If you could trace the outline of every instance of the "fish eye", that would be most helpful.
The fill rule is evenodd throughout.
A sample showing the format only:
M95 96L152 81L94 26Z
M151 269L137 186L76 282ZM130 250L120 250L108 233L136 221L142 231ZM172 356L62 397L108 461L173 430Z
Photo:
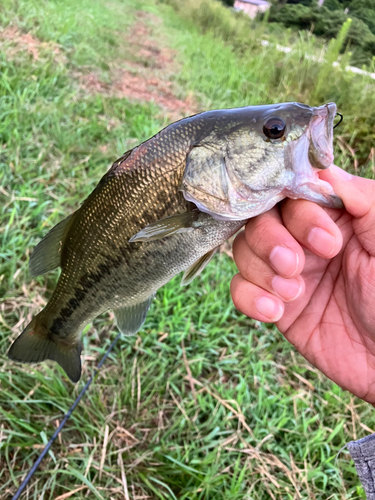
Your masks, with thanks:
M264 123L263 127L263 131L266 136L270 139L277 139L282 137L284 133L286 126L285 122L280 118L278 117L271 117Z

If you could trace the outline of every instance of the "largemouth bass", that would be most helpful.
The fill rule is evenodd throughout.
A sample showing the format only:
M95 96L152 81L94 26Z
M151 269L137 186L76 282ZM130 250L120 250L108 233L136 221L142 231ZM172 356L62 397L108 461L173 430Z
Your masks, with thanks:
M284 103L275 105L253 106L235 109L208 111L173 123L151 138L125 154L115 162L80 208L52 229L33 251L30 260L31 275L36 276L61 266L61 273L53 294L45 308L35 317L11 346L8 355L13 360L30 363L51 359L59 363L73 382L79 381L81 371L81 332L85 325L101 313L113 308L119 330L126 335L133 335L141 329L156 290L184 270L183 284L189 283L203 269L219 246L242 227L248 219L268 210L285 197L308 199L328 207L341 208L342 203L329 184L319 180L316 169L328 168L333 162L333 121L337 110L334 103L315 108L296 103Z

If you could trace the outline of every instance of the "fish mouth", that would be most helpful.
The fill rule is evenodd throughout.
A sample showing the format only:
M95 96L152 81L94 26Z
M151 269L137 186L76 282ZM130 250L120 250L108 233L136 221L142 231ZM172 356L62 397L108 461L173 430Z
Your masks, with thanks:
M333 132L334 118L336 114L336 105L332 102L319 107L312 108L312 114L307 131L296 141L289 143L286 149L286 162L290 165L295 174L293 182L284 192L289 198L297 199L300 198L315 202L324 207L340 209L344 207L342 200L336 195L331 185L319 178L319 172L323 169L329 168L333 163L334 158L333 151Z
M328 168L332 165L334 157L333 152L333 128L334 118L337 111L336 103L329 103L322 106L313 108L313 114L310 131L310 143L308 155L312 166L319 169L324 169Z

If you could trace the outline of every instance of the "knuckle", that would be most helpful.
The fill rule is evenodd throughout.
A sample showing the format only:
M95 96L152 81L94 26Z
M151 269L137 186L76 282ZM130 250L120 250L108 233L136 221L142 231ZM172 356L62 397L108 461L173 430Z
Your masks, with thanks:
M282 210L283 220L285 225L292 235L296 235L297 234L303 237L307 234L309 229L311 225L311 205L315 205L313 203L305 200L288 200L285 204Z
M241 231L235 238L233 242L233 248L237 248L241 245L242 245L245 240L244 233L244 231Z
M246 236L248 240L256 242L260 235L264 234L266 230L268 224L267 223L267 219L263 215L255 218L252 227L246 228L249 230L247 231L246 232Z
M237 265L240 257L242 256L243 252L246 252L246 243L245 239L244 234L242 231L239 235L237 235L233 242L232 251L233 249L233 257Z
M270 222L270 218L267 212L263 214L259 215L250 220L248 224L251 222L252 224L249 229L251 229L251 235L254 235L254 233L258 233L263 232Z
M236 308L240 307L243 301L243 295L244 291L243 289L241 276L239 274L235 275L231 282L230 287L231 297L232 295L232 300Z
M254 270L255 268L254 263L254 259L250 257L251 258L247 259L243 265L241 270L240 270L243 277L252 282L254 278Z
M236 264L239 270L241 275L248 281L252 282L257 271L257 265L258 259L251 249L247 245L240 241L233 249L233 256Z
M305 202L304 200L297 200L287 199L283 204L282 206L282 210L283 218L286 217L293 220L297 218L298 214L301 210L302 209Z
M249 246L253 249L255 253L259 255L263 255L268 252L269 248L273 246L274 236L276 233L279 222L276 222L273 218L267 217L265 215L258 216L254 222L253 227L246 232L246 240Z

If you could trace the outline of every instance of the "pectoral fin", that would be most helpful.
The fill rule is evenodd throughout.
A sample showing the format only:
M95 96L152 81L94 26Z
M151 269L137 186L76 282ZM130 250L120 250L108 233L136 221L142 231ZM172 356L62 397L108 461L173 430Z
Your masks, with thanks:
M192 282L195 277L198 276L210 261L217 249L217 247L204 255L189 268L185 272L181 281L181 286L187 285Z
M73 214L72 214L59 223L49 231L47 235L40 241L31 254L29 265L31 277L34 277L43 274L60 266L61 262L61 250L72 221Z
M200 211L195 211L171 216L160 220L150 224L137 233L137 234L130 238L129 242L152 241L167 237L174 234L192 231L201 226L197 220Z
M113 310L117 321L117 325L120 331L125 335L130 336L135 335L139 331L143 324L145 320L153 298L155 294L153 294L144 301L134 305L120 308Z

